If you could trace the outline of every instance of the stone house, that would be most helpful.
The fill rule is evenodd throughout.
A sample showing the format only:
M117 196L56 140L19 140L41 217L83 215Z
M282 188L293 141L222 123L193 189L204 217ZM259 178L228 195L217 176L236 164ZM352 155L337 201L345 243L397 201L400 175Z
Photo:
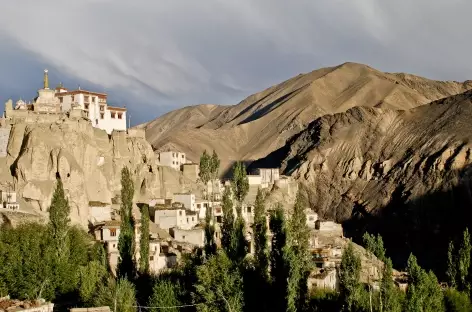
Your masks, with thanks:
M316 221L318 221L318 214L311 209L309 208L308 208L305 210L306 214L306 222L308 227L312 229L314 229L316 226Z
M114 218L114 214L112 210L111 203L107 203L96 201L90 201L89 204L89 218L92 223L102 222L104 221L111 220Z
M320 289L339 290L339 280L337 270L336 268L329 268L312 271L307 280L308 285L308 289Z
M171 232L176 242L182 242L191 244L199 247L203 247L205 243L204 231L202 227L196 227L192 229L184 229L174 228Z
M162 229L166 230L177 227L184 229L190 229L197 225L198 221L197 213L186 209L181 206L172 204L174 205L168 206L164 206L158 207L154 212L154 222Z
M195 211L197 210L195 202L195 194L189 193L176 193L174 194L173 195L173 202L178 202L183 204L184 208L189 209L187 210Z
M165 152L160 152L158 155L159 164L163 166L167 166L172 168L178 171L180 171L182 165L187 163L186 156L186 154L184 153L173 151L167 151Z

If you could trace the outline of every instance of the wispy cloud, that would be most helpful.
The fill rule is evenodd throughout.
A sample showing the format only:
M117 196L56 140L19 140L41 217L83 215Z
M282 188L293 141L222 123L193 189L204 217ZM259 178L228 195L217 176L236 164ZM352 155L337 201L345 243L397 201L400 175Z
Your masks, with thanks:
M251 93L300 73L324 66L350 61L364 62L386 71L406 71L441 79L465 80L472 75L472 64L469 60L472 46L468 38L472 23L468 16L472 3L459 0L430 0L382 2L373 0L302 0L296 1L274 0L187 0L165 1L86 0L78 1L44 0L19 0L3 3L0 12L0 36L9 40L3 40L0 67L10 69L0 71L0 90L18 89L20 84L26 90L38 88L30 77L11 79L13 69L26 75L41 65L55 68L67 80L90 84L109 91L113 98L124 100L140 122L176 107L200 103L235 103Z

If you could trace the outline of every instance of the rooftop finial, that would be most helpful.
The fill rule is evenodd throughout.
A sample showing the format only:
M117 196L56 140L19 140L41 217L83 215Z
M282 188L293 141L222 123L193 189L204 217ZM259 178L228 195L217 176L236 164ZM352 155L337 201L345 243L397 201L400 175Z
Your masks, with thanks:
M48 71L46 68L44 71L44 80L43 78L44 85L44 89L49 89L48 73Z

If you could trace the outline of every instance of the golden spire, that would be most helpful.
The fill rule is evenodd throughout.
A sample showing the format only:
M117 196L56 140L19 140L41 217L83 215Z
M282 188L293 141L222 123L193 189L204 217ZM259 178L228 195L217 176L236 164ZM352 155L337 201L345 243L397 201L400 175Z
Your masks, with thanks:
M44 80L43 78L44 84L44 89L49 89L48 73L48 71L46 68L44 71Z

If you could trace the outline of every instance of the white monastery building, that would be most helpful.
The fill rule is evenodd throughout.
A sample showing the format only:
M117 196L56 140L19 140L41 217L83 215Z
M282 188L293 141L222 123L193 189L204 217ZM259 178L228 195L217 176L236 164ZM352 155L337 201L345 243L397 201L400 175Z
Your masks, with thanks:
M38 90L38 96L31 102L27 103L21 100L17 101L14 110L18 116L23 116L27 113L38 114L46 114L51 115L64 113L81 112L81 116L89 119L94 127L104 130L110 135L113 130L126 131L127 127L127 109L121 107L109 106L107 102L107 94L79 89L75 90L69 90L65 88L60 84L54 89L49 88L48 70L44 70L44 84L43 88ZM26 113L20 115L21 112Z
M179 171L181 170L181 166L187 163L186 156L186 154L184 153L173 151L168 151L166 152L160 152L159 155L159 163L164 166L172 167L174 169Z

